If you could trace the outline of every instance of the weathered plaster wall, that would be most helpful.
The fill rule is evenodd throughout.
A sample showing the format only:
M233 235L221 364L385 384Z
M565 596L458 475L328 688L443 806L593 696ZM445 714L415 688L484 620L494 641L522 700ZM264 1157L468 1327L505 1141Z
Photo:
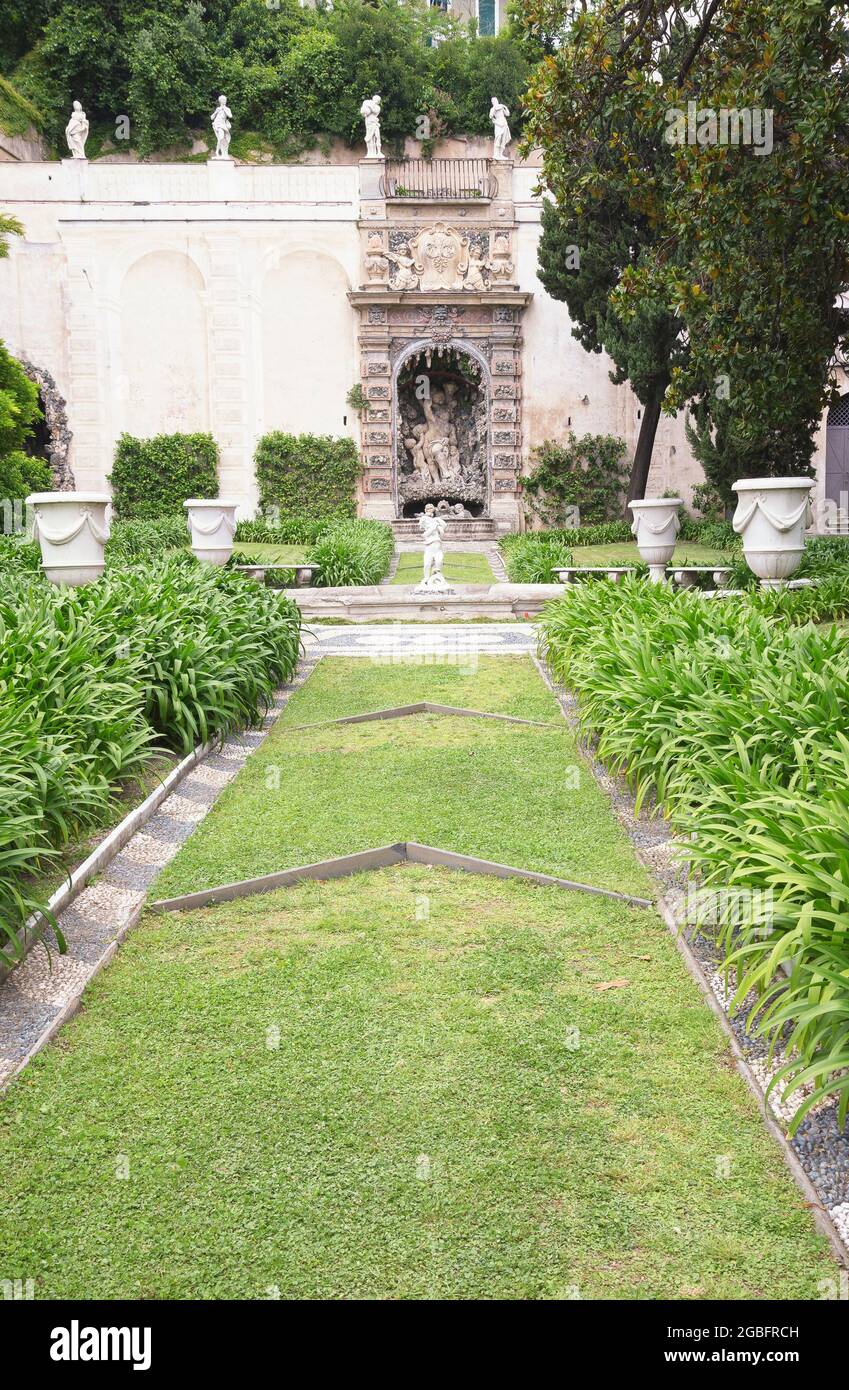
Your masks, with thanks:
M11 163L0 166L0 204L23 222L27 234L0 265L0 334L13 352L50 373L65 400L72 439L70 461L79 488L104 487L118 434L210 429L222 448L222 490L252 509L256 499L252 460L256 439L268 429L359 435L359 423L344 399L358 376L357 313L346 296L362 284L358 166L236 166L227 162L185 165L64 163ZM523 462L546 437L595 431L621 434L632 451L639 431L639 405L628 387L610 383L606 358L585 353L573 336L565 306L548 298L535 274L541 212L532 168L513 171L518 288L534 295L523 316L522 406ZM649 490L655 495L674 487L688 499L699 476L679 418L660 423Z

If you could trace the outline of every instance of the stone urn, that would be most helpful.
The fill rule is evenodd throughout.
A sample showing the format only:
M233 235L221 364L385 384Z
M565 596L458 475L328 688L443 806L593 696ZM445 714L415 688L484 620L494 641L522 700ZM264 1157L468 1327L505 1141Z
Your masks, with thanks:
M237 502L224 499L189 499L184 502L191 539L191 551L199 561L220 565L225 565L232 554L236 524Z
M760 580L763 587L777 588L798 569L805 549L804 532L812 521L810 494L815 480L805 477L762 478L739 480L732 485L738 500L732 524L736 533L742 535L744 555L748 566Z
M34 515L33 535L40 543L43 571L50 582L59 585L77 587L100 579L105 567L104 548L110 534L106 514L111 499L108 494L89 492L49 492L32 494L25 500Z
M640 557L648 565L650 580L661 583L666 577L666 567L672 558L680 528L678 512L683 503L682 498L660 498L635 501L627 503L633 514L631 530L636 539Z

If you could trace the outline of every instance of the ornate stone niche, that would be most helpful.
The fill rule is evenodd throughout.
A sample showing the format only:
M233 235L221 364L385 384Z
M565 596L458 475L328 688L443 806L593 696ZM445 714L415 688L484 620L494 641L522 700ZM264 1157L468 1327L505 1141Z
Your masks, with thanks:
M394 519L419 513L427 501L447 500L471 517L492 518L505 528L516 524L522 437L521 387L523 311L531 296L516 289L513 207L504 190L510 186L509 171L499 171L499 199L480 199L459 209L450 199L371 200L361 227L361 288L348 296L358 312L362 388L370 406L361 418L364 514ZM386 403L388 428L375 428L379 403Z

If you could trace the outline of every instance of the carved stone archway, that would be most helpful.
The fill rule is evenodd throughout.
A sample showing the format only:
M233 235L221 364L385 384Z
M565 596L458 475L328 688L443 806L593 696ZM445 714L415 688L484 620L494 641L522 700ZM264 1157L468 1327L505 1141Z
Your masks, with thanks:
M445 500L466 510L474 517L490 517L492 485L491 412L491 376L486 355L472 343L458 338L448 344L424 337L395 348L392 363L392 442L393 496L397 518L414 515L428 502ZM433 476L433 464L409 437L417 431L427 439L426 424L443 418L443 425L436 424L435 433L450 435L438 476ZM418 455L420 468L415 466Z
M515 528L522 456L521 405L522 346L521 315L529 296L516 290L489 290L485 295L408 292L384 290L353 292L349 297L360 314L361 384L366 403L361 420L363 459L363 514L392 520L402 517L398 486L398 417L396 393L397 374L410 355L429 350L437 362L440 352L455 351L466 354L479 364L485 385L487 416L487 497L485 513L503 530Z

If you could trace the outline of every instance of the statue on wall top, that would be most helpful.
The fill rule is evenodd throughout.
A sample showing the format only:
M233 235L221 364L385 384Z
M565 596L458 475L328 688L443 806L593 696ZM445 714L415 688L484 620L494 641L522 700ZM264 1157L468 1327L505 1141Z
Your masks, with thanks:
M493 156L494 160L501 161L507 159L506 150L512 139L511 133L507 118L510 114L510 110L493 95L491 102L491 107L489 115L494 129L494 145Z
M382 152L380 128L381 96L376 93L372 98L364 100L360 108L360 113L365 122L366 157L372 159L380 159L384 157Z
M75 100L70 118L66 126L65 132L69 150L74 159L85 159L85 144L89 131L89 123L85 112L82 108L80 101Z
M227 104L227 97L220 94L216 108L212 114L211 119L213 128L216 138L216 149L213 158L220 159L229 159L229 148L231 139L232 123L232 112Z

